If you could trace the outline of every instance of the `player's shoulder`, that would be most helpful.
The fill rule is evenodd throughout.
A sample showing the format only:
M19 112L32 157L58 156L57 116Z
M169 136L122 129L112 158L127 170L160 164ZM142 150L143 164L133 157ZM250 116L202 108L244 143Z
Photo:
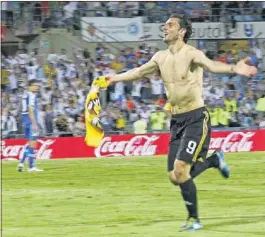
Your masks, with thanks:
M169 50L167 49L163 50L159 50L158 53L157 51L155 55L162 56L160 55L165 55L169 53Z
M166 49L164 50L160 50L154 54L153 59L154 61L158 61L163 60L163 58L167 56L169 51L170 50Z
M193 53L191 52L201 51L195 47L191 45L186 44L185 46L187 54L188 53Z
M190 45L186 44L186 54L191 57L199 57L204 55L204 53L202 51L195 47Z

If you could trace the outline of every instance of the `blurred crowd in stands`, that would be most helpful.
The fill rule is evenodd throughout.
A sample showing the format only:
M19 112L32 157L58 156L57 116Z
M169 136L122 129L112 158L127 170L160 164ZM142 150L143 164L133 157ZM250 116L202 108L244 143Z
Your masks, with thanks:
M43 64L39 58L38 51L30 52L22 49L14 55L2 55L1 66L2 82L1 89L2 95L1 132L4 137L12 137L16 134L21 134L23 130L19 120L21 98L27 87L27 82L31 79L38 79L42 85L39 95L39 113L40 131L43 136L64 132L64 136L79 136L85 133L84 112L85 99L93 79L100 75L119 73L143 64L158 50L143 43L136 52L131 48L122 49L118 55L113 55L108 48L99 43L96 52L97 57L93 60L87 50L77 50L72 58L68 58L66 49L62 49L60 54L50 53ZM203 94L205 102L210 111L213 127L265 127L265 79L264 72L260 66L261 57L259 48L256 44L253 49L243 49L238 52L224 52L212 59L225 62L234 63L242 57L251 56L251 63L260 68L257 76L249 79L240 76L222 75L215 75L206 72L204 76L204 90ZM162 131L169 128L170 114L165 107L166 103L166 97L162 81L158 73L142 80L125 83L119 82L103 93L106 103L101 115L101 121L105 130L120 133L132 132L142 133L147 130Z
M72 56L63 48L59 54L52 52L43 60L37 49L32 52L21 50L12 55L2 51L1 66L1 134L5 137L13 137L24 132L19 119L21 99L27 88L28 80L37 79L42 83L39 95L39 119L41 136L79 136L85 133L84 108L85 100L93 79L101 75L123 72L146 63L158 49L144 43L136 50L128 47L120 50L119 54L113 54L108 46L99 43L96 49L96 57L92 58L88 49L77 49ZM42 27L63 27L71 25L82 16L115 16L119 17L144 16L146 22L164 22L171 13L183 13L188 15L195 21L224 21L223 17L232 17L238 21L256 21L265 19L265 2L103 2L61 2L2 2L1 18L9 28L15 27L16 22L23 23L41 22ZM225 47L214 55L210 54L204 46L199 47L212 59L229 63L236 63L239 59L250 56L252 65L258 66L259 72L254 78L226 75L216 75L205 72L203 94L205 103L211 112L212 126L216 128L243 127L265 127L265 71L262 67L262 53L260 47L257 43L240 46L236 41L229 50ZM165 91L159 74L155 74L141 80L124 83L120 82L110 87L101 96L104 108L101 114L101 121L105 130L117 133L143 133L149 130L157 132L169 129L170 113L167 108Z
M127 17L142 16L145 23L165 22L170 14L185 14L194 21L199 22L205 22L214 21L218 22L237 21L260 21L265 20L265 2L234 1L216 2L180 2L146 2L142 1L136 2L114 2L116 1L102 2L98 1L92 2L73 2L47 1L37 2L26 1L24 2L2 2L1 15L2 20L9 28L17 24L17 27L26 22L28 23L31 30L34 26L34 22L38 22L42 24L42 28L57 27L67 27L72 26L76 29L80 28L80 17L100 17L104 16L113 17Z

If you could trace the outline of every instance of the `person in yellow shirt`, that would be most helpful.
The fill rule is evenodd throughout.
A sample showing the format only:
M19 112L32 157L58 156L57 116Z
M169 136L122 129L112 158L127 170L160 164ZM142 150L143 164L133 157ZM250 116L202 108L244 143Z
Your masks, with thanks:
M211 127L216 128L214 127L218 127L219 123L218 117L219 117L218 113L218 109L214 106L213 105L209 106L209 112L211 120Z
M119 73L123 68L124 70L125 65L119 62L118 57L116 57L113 62L110 63L110 68L116 71L116 73Z
M121 113L119 113L118 118L116 120L116 127L117 131L122 131L120 132L124 131L126 125L125 114Z
M166 119L166 115L161 109L158 105L156 108L156 111L151 114L150 119L151 125L151 129L155 132L157 131L158 132L164 129L165 127Z
M5 69L1 69L1 85L2 87L6 87L9 83L10 70Z
M219 115L218 117L219 127L227 127L229 126L230 116L230 111L226 110L228 109L223 105L224 106L220 106L219 109Z
M265 94L264 94L258 99L257 100L256 111L259 112L264 113L265 111Z
M228 95L226 99L224 101L226 109L226 111L233 112L237 112L238 110L237 101L236 97L235 99L233 93L232 95Z
M141 119L137 120L137 121L133 123L134 130L134 134L145 134L147 131L147 123L144 119Z
M48 88L52 88L53 82L56 78L57 73L53 63L49 63L49 64L44 66L44 72L47 79L47 86Z

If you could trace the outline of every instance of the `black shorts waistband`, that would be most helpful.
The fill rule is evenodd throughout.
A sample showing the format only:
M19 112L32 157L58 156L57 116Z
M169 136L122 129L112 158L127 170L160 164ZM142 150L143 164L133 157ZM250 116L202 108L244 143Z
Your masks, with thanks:
M194 113L202 112L206 110L207 110L205 106L198 108L194 110L189 111L184 113L178 114L173 114L172 117L173 121L175 119L179 119L184 117L188 117L194 115Z

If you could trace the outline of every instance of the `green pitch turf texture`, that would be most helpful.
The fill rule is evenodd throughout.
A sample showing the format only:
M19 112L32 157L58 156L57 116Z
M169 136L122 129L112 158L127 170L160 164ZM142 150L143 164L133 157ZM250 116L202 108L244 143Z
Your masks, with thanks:
M16 171L17 162L3 161L2 166L2 237L159 237L180 237L184 236L209 237L265 237L265 152L258 153L239 153L227 154L226 158L230 165L232 172L231 178L227 180L223 179L217 170L209 170L196 179L199 199L199 211L204 229L194 233L178 231L178 227L182 224L186 217L186 210L178 188L174 186L168 181L166 169L166 157L103 158L99 159L68 159L37 161L38 166L46 170L42 173L20 173Z

